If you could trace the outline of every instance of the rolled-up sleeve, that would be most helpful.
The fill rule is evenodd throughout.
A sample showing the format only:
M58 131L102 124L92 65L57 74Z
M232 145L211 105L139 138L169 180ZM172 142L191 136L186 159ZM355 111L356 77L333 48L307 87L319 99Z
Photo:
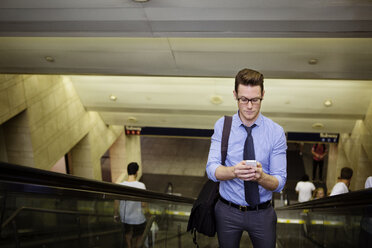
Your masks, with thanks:
M215 124L214 128L214 132L211 138L211 143L208 157L208 161L206 167L206 171L208 178L215 182L220 181L216 178L215 174L216 170L220 165L221 167L221 142L222 130L224 119L220 118Z
M270 159L270 172L269 174L277 178L279 183L278 186L273 192L279 192L283 189L286 182L287 174L287 170L286 151L287 147L285 134L283 129L281 128L280 132L275 136L278 137L275 141Z

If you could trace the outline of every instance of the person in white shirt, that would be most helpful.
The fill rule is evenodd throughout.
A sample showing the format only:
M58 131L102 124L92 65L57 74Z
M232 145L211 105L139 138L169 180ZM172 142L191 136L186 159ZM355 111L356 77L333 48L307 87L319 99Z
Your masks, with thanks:
M351 180L353 174L353 170L352 169L348 167L345 167L341 169L341 174L339 178L338 177L338 181L333 188L330 195L331 196L347 193L349 192L349 188Z
M365 185L365 189L370 188L372 188L372 176L369 176L366 180Z
M301 181L298 182L295 189L298 194L298 201L301 202L309 201L311 199L312 195L312 191L316 190L315 189L315 185L311 182L309 180L309 176L305 174L302 178Z
M124 227L125 238L128 248L136 247L140 247L141 243L141 237L143 234L146 227L146 219L143 213L142 207L145 204L137 201L122 200L120 201L115 201L114 212L115 213L114 217L115 221L119 221L119 220L123 223ZM127 170L128 172L128 177L127 181L122 182L121 185L142 189L146 189L145 184L141 182L137 181L137 175L139 166L136 162L132 162L128 164Z

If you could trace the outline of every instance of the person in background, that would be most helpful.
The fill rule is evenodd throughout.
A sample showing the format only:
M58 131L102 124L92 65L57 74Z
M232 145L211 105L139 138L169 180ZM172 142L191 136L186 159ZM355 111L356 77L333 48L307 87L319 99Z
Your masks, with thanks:
M324 162L324 158L326 155L327 154L327 150L326 145L319 142L312 147L313 163L313 176L312 181L316 180L316 172L318 168L318 177L321 182L322 180L323 168Z
M338 181L333 188L330 195L331 196L347 193L349 192L349 188L351 180L353 174L353 170L351 168L347 167L343 167L341 170L341 174L339 178L338 176Z
M272 192L281 192L286 182L287 173L286 152L287 147L285 133L282 127L259 112L264 98L264 77L260 72L249 69L243 69L235 76L235 88L233 92L239 111L233 115L226 160L224 167L221 155L221 145L224 117L217 120L212 137L206 170L209 179L219 183L219 189L220 197L215 206L216 225L219 247L224 248L239 248L243 231L247 231L254 247L274 248L276 244L276 230L277 216L271 204ZM254 164L248 165L246 161L255 159Z
M167 194L173 194L173 184L170 182L169 181L166 187L165 192Z
M308 201L311 199L312 195L312 191L313 191L316 189L314 184L313 183L309 181L309 177L306 173L302 178L301 181L298 182L295 188L295 189L298 194L298 202L303 202Z
M119 221L119 220L123 223L126 243L128 248L137 248L141 246L141 238L143 234L146 227L146 219L143 213L142 207L146 206L140 202L136 201L121 200L120 203L117 201L115 201L114 208L114 217L115 221ZM137 178L139 166L137 162L132 162L127 165L128 179L120 184L122 185L142 189L146 189L145 185L141 182L137 181Z
M365 189L370 188L372 188L372 176L369 176L366 180L365 185Z
M325 196L325 192L323 187L320 187L316 188L316 189L313 194L313 199L317 199L324 198Z

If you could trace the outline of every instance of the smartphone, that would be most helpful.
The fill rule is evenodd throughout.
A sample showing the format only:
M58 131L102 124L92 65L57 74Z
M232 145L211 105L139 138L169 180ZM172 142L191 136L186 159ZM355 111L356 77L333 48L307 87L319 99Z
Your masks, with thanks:
M257 166L257 161L255 160L245 160L245 164L248 165L253 166Z

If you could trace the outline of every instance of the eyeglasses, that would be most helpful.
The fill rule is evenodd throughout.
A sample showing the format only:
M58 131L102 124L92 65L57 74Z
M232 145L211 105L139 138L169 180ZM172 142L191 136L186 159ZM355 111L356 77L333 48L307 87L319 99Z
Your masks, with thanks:
M248 104L249 101L250 103L251 101L252 105L256 105L260 104L260 103L262 100L262 98L254 98L250 99L243 97L239 97L241 98L237 98L238 102L244 104Z

